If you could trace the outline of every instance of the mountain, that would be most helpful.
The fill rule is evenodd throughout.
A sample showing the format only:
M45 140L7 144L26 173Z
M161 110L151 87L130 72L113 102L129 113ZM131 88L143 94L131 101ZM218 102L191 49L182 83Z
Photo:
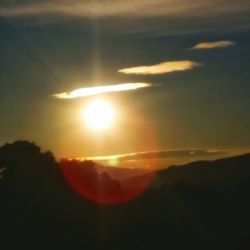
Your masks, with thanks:
M153 188L158 188L162 186L166 185L170 186L180 182L185 182L186 184L209 185L219 186L224 185L235 185L240 183L244 183L250 180L250 154L241 155L227 158L211 161L199 161L186 164L185 165L171 166L165 169L157 171L154 179L150 187ZM141 175L137 174L136 176L129 178L123 181L123 186L131 187L135 185L142 178L146 178L147 172Z
M184 181L191 184L227 185L231 185L250 180L250 154L241 155L228 158L211 161L201 161L190 163L185 165L177 166L172 166L164 170L159 171L156 178L155 182L158 186L166 184L171 185L179 181Z
M101 173L105 172L109 174L112 178L116 179L122 182L126 180L127 179L132 178L138 176L142 176L142 175L150 173L150 171L146 169L127 168L121 167L118 166L118 167L105 166L100 164L95 164L96 167L98 172Z

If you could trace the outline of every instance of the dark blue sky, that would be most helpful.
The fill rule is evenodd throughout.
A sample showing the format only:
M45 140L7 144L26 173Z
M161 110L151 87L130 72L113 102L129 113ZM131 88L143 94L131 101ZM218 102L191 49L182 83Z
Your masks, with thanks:
M249 72L250 50L250 4L246 1L209 1L203 0L198 3L183 0L153 1L72 1L72 6L67 5L67 1L50 1L50 10L47 1L16 1L11 4L0 1L0 59L0 144L22 138L36 142L45 148L51 149L57 156L71 157L85 155L115 154L153 150L184 149L235 149L250 148L250 91ZM124 82L149 82L156 86L141 90L109 94L104 96L117 105L120 119L114 132L103 135L94 135L85 129L79 116L84 106L92 97L70 100L53 99L52 94L92 86L114 84ZM119 69L143 65L156 65L162 62L182 60L198 62L203 65L189 70L153 75L134 75L117 73ZM218 48L187 50L198 44L218 41L231 41L235 45ZM144 128L145 123L150 127L158 143L148 143ZM144 120L143 124L136 119L137 115Z

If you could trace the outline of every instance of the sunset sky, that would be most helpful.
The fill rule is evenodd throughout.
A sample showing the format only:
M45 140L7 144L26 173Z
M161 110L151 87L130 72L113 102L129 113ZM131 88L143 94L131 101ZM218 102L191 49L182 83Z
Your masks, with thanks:
M75 157L121 155L128 160L134 161L138 158L160 158L174 162L177 158L202 157L221 156L226 152L237 152L250 149L250 84L249 73L250 51L250 2L246 0L202 0L198 1L184 0L106 0L101 1L95 0L49 0L18 0L14 1L0 0L0 145L18 139L25 139L35 142L43 148L53 151L57 157ZM84 123L84 111L89 103L98 99L107 101L113 107L115 119L110 129L100 131L92 130Z

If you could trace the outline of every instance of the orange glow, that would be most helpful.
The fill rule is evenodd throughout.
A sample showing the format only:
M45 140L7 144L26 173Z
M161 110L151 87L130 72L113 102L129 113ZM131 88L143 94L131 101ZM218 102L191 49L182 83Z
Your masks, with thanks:
M155 176L155 172L153 171L134 180L132 186L126 187L124 188L122 184L117 181L113 179L107 174L103 173L98 175L93 162L89 161L81 162L74 160L66 160L61 162L61 168L64 176L67 182L76 193L89 200L95 203L105 205L111 205L123 203L128 202L132 200L142 193L149 185Z
M145 167L146 171L145 174L141 175L124 182L122 178L118 181L111 176L102 172L97 171L98 166L92 161L66 160L61 161L61 169L66 181L75 192L84 198L98 204L109 205L119 204L128 202L134 199L143 193L150 185L153 180L159 165L158 156L156 159ZM133 118L138 127L138 131L137 136L133 137L135 141L131 144L131 148L136 147L140 152L143 148L147 149L155 149L159 148L157 137L155 131L151 122L149 121L141 114L131 110L130 114ZM110 166L117 168L122 167L119 157L110 160ZM133 171L133 162L131 162L131 167L127 166L127 171Z

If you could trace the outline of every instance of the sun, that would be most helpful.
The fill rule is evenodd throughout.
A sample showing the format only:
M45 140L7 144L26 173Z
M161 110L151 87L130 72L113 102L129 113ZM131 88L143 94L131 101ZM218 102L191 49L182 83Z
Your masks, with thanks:
M86 107L84 111L84 120L88 128L95 130L100 131L108 129L112 127L114 122L114 111L112 105L108 102L104 100L94 100L89 103Z

